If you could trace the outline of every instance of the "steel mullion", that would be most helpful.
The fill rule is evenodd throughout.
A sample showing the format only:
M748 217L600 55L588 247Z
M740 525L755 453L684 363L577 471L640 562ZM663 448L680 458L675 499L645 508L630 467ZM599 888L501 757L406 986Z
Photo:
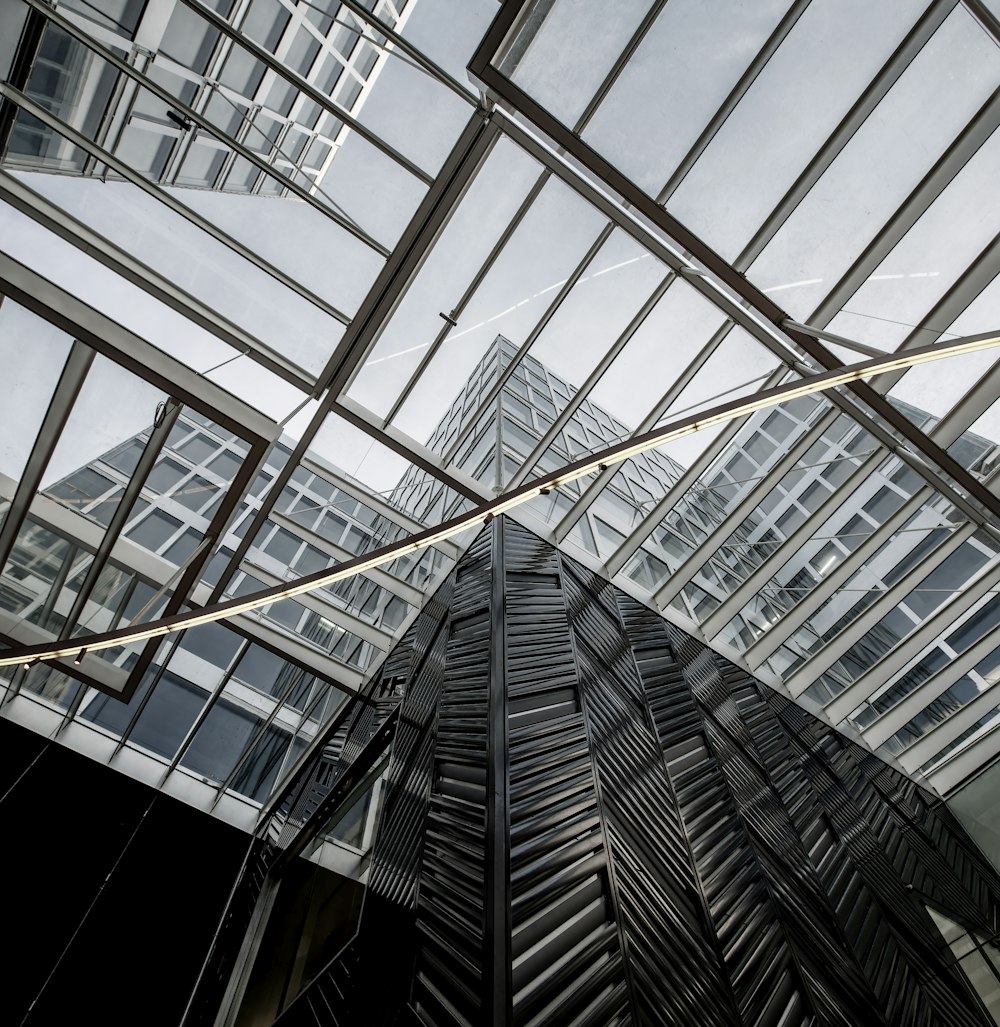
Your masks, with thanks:
M364 125L348 111L335 102L305 78L284 64L268 51L247 37L238 29L199 0L179 0L232 42L248 52L254 58L323 109L328 114L350 127L369 143L409 173L428 186L433 182L433 178ZM250 99L252 105L256 100Z
M820 676L826 672L887 614L896 608L919 583L976 533L973 525L966 525L954 531L936 547L921 564L911 569L847 626L808 658L785 682L792 696L797 698Z
M314 381L294 365L257 338L227 319L135 257L101 236L7 172L0 168L0 198L12 207L27 215L53 233L180 314L302 391L307 392L313 388Z
M843 150L854 135L906 70L917 55L958 4L958 0L935 0L917 21L820 149L801 173L733 263L735 269L744 273Z
M278 426L270 419L168 354L147 342L23 264L0 252L0 288L12 300L97 352L130 371L162 392L169 394L196 408L211 411L213 420L242 437L272 439L278 432Z
M807 545L824 524L843 507L845 490L842 488L829 493L815 510L745 579L728 596L705 620L702 625L707 637L714 637L759 591L760 585L769 581ZM885 462L892 454L878 448L857 465L851 475L851 479L860 484L868 480Z
M646 415L639 426L633 430L632 437L653 429L664 414L694 378L727 335L734 323L727 320L713 334L680 375L674 381L657 404ZM595 476L591 483L583 488L581 495L552 531L557 543L562 541L580 517L591 505L600 493L607 487L618 472L617 468L610 468Z
M795 0L718 109L689 149L656 197L658 203L663 205L667 202L696 163L793 28L812 0Z
M610 221L601 230L573 271L560 288L506 368L501 371L474 413L468 416L443 457L443 465L450 466L460 448L477 427L481 418L493 408L505 385L534 343L547 326L614 230L614 224Z
M57 446L94 359L94 351L80 341L74 340L60 374L14 494L0 526L0 567L5 566L35 496L39 490L44 472Z
M520 89L488 65L480 68L481 46L473 65L488 87L553 139L570 157L603 182L642 217L643 222L539 140L532 132L498 108L493 115L507 134L552 169L569 184L676 270L691 275L692 284L754 337L785 361L795 361L787 352L783 340L786 336L824 370L842 366L842 362L814 337L788 328L788 314L737 270L587 144L575 136ZM1000 498L985 487L867 383L854 380L846 390L861 400L930 462L953 479L986 510L1000 520ZM676 248L682 244L712 275L711 279ZM646 222L676 242L668 243L645 227ZM846 398L834 391L834 401L842 405ZM884 436L878 427L868 429Z
M963 677L1000 646L1000 629L995 628L972 646L886 711L869 727L862 731L862 739L873 749L879 747L946 692ZM946 723L970 703L966 703L935 725L931 731ZM929 731L910 744L915 746ZM979 695L993 691L990 686ZM1000 703L1000 690L995 697Z
M677 276L670 271L655 287L640 308L588 376L586 380L573 395L518 470L505 485L511 489L521 483L556 440L560 432L569 422L577 410L601 379L604 373L622 351L666 293Z
M60 638L69 638L89 598L132 511L134 505L148 476L161 452L162 448L180 413L181 404L171 399L167 403L162 421L154 426L140 458L120 498L114 513L107 526L99 547L93 556L85 578L60 633Z
M478 269L457 303L449 315L457 322L487 275L491 271L513 234L523 221L550 177L549 171L543 171L531 188ZM383 420L386 425L392 422L414 389L441 346L445 343L454 325L446 320L437 336L424 352L416 368L409 377Z
M691 286L780 360L789 364L801 359L786 340L796 334L781 326L788 318L782 310L780 318L772 317L767 308L779 309L762 293L758 294L764 303L755 302L757 296L747 297L744 293L756 293L756 288L658 206L655 217L643 208L648 198L627 180L609 182L596 172L601 184L586 176L570 163L567 155L587 167L571 149L556 151L517 119L498 107L493 114L493 120L510 139L550 170L567 185L591 204L616 227L621 229L674 272L684 276ZM819 351L815 340L809 337L805 346L796 338L800 348L814 358L817 367L825 370L841 364L830 354L823 352L827 364L817 358ZM567 142L576 141L590 152L588 145L562 130L568 137ZM592 150L596 164L604 165L604 159ZM702 260L709 272L697 265L694 260ZM620 199L614 197L603 187L609 187Z
M202 131L211 136L228 149L250 163L263 173L279 182L304 202L384 258L388 256L389 250L344 213L340 213L332 203L326 204L292 179L282 175L276 167L216 126L210 121L150 78L136 67L122 60L76 25L39 0L22 0L26 3L45 13L47 18L107 64L133 80L138 85L184 116ZM187 131L188 139L194 139L194 131Z
M929 485L923 486L851 553L805 595L796 600L794 607L786 613L744 652L744 658L751 669L756 670L838 592L845 583L867 567L868 560L937 494Z
M847 688L827 704L825 711L834 727L846 719L854 709L866 702L883 686L894 681L912 661L930 645L940 641L962 615L970 610L978 601L991 592L996 583L996 564L984 570L975 583L957 588L943 603L941 607L904 637L870 669L852 682ZM864 733L870 733L876 725L871 725ZM886 740L882 737L872 747Z
M799 463L808 451L821 439L824 432L841 416L836 407L831 407L815 422L806 429L791 447L753 484L744 497L735 504L708 537L699 543L697 548L671 575L654 597L655 604L662 609L693 579L706 563L714 557L734 532L759 505L763 497L771 492L781 479Z
M470 90L451 76L402 35L354 0L340 0L342 6L348 9L362 22L383 35L425 70L432 77L448 88L467 104L476 105L476 100ZM197 0L181 0L185 3L197 2ZM404 11L404 15L408 15L409 11Z
M1000 125L1000 89L996 89L980 109L855 261L809 318L809 324L823 327L830 322L923 215L961 172Z
M220 229L209 220L176 199L161 186L144 178L118 159L95 144L85 136L37 104L24 94L5 83L0 82L0 94L73 144L105 163L116 173L204 232L212 238L306 300L343 325L350 324L350 318L326 301L312 293L290 276Z
M577 134L582 134L599 107L616 83L622 72L646 37L649 31L658 18L668 0L654 0L649 9L633 33L628 42L604 78L574 126L573 131Z
M985 32L1000 45L1000 18L981 0L962 0L964 7L973 15Z
M933 758L984 715L1000 705L1000 688L993 684L912 743L895 758L906 773L912 774ZM996 724L991 732L996 730Z
M165 647L164 658L155 671L145 694L138 704L128 723L116 742L111 756L108 760L108 766L125 746L134 728L150 700L174 654L179 646L184 633L182 632L171 637ZM133 686L131 694L123 701L129 702L135 691Z
M981 416L994 406L1000 393L1000 362L994 364L968 390L939 423L935 436L940 438L950 436L955 440L970 429Z

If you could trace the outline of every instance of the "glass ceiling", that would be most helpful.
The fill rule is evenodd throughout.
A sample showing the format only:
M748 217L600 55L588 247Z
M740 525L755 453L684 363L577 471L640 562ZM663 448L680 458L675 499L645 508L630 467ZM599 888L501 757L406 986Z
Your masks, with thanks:
M1000 329L1000 28L995 5L976 0L877 4L840 0L655 0L295 0L16 0L3 15L0 51L0 346L8 376L0 436L0 645L11 648L79 637L257 592L370 552L624 439L716 405L867 358ZM1000 756L1000 363L994 349L888 373L710 428L539 497L512 515L946 797ZM377 667L469 540L462 535L330 587L177 635L2 672L8 715L52 727L102 759L151 758L151 776L248 825L341 704Z

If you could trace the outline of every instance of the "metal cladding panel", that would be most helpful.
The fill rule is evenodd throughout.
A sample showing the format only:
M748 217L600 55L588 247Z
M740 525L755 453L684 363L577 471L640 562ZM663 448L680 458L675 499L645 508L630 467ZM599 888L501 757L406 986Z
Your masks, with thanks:
M1000 882L947 811L899 774L516 524L498 518L484 530L382 671L369 703L345 727L334 776L348 771L349 756L397 702L399 718L359 935L280 1018L280 1024L592 1025L928 1025L970 1027L991 1022L931 920L928 905L985 936L996 930Z

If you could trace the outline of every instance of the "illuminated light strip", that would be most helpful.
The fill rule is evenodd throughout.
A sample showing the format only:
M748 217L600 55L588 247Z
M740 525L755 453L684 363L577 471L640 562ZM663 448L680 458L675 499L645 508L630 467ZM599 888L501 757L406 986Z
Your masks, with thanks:
M402 556L428 548L573 481L602 471L675 440L798 398L829 390L857 380L937 360L1000 346L1000 335L994 332L934 344L867 360L763 391L743 402L730 401L666 425L569 464L555 472L529 482L469 512L337 566L253 594L223 601L196 611L174 614L137 627L128 627L63 642L6 650L0 658L0 666L35 665L40 661L66 658L158 637L256 610L278 601L295 597L384 565Z

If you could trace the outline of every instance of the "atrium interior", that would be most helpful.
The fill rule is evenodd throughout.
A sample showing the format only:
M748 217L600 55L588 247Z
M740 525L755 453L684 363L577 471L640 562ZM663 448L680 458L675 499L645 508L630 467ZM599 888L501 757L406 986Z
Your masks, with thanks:
M108 1021L198 1025L702 1023L743 1024L1000 1024L1000 234L1000 3L984 0L0 0L0 808L8 834L6 873L31 898L7 1016L31 1027L92 1007Z

